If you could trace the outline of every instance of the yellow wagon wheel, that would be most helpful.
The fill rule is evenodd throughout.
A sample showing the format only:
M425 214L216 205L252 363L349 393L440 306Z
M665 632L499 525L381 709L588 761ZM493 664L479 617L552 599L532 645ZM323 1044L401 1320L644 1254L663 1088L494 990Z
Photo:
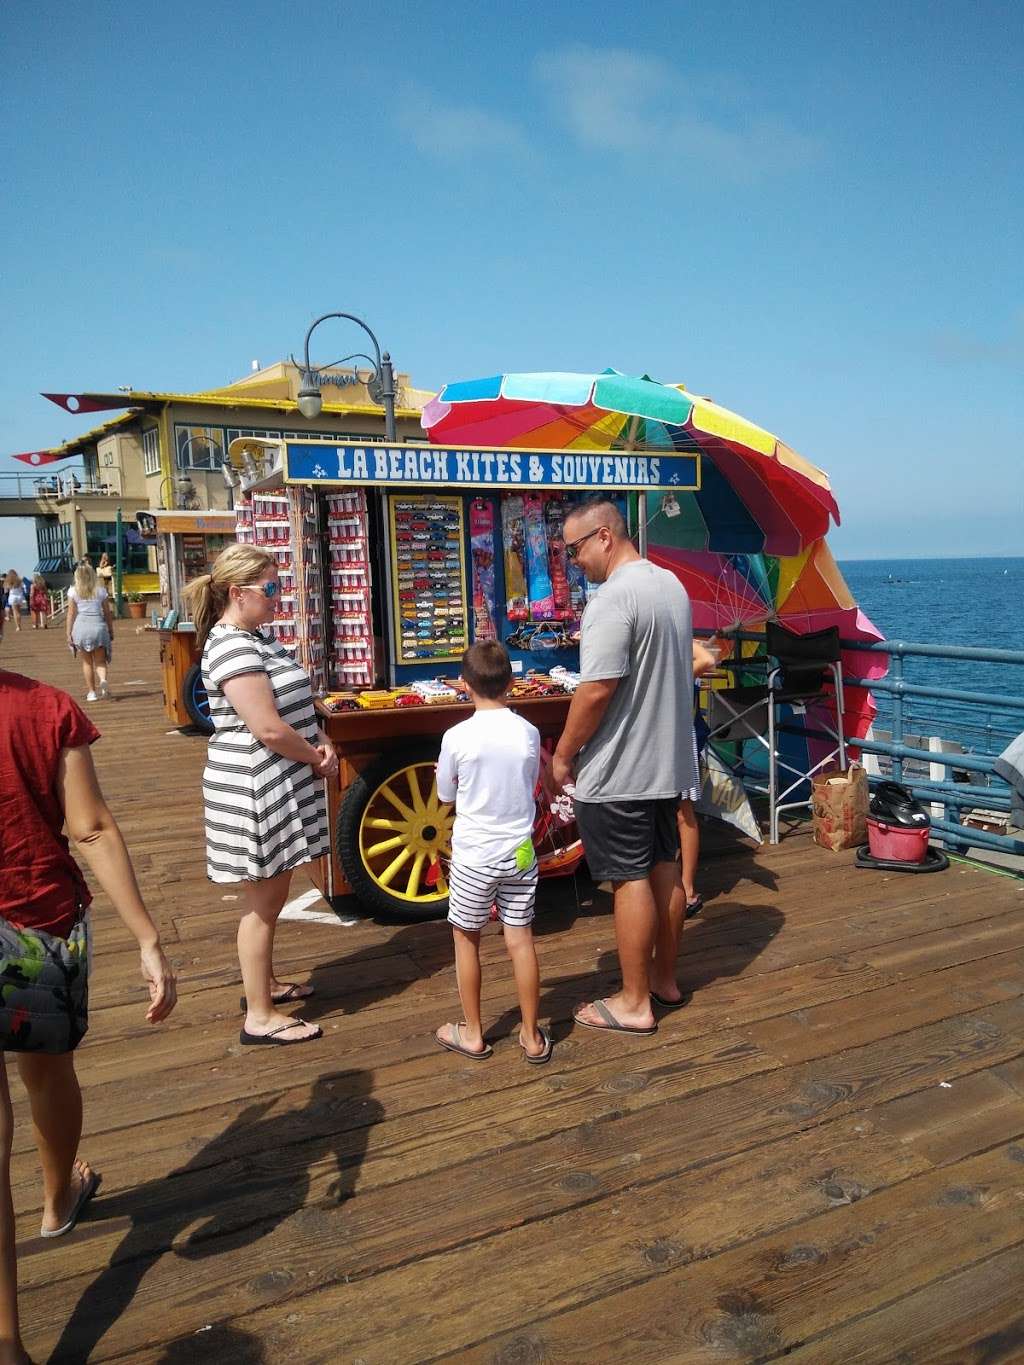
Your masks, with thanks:
M354 892L369 909L408 919L436 918L448 913L448 891L445 870L450 857L454 807L438 799L435 781L436 749L420 746L382 756L362 772L347 791L338 816L337 842L340 861Z

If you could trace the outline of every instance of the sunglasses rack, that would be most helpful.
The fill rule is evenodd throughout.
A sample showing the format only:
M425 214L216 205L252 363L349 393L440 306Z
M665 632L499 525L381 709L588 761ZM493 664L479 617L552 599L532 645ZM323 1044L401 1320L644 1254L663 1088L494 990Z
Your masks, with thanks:
M333 646L330 658L331 683L340 688L368 687L373 683L373 633L370 603L370 575L366 495L362 488L329 493L326 498L328 547L330 556L327 579L330 591Z

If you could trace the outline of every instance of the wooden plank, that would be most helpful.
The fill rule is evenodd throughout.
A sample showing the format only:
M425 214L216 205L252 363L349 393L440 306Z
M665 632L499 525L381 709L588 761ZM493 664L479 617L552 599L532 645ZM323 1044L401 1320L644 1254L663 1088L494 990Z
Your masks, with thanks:
M787 1361L799 1365L818 1365L825 1359L851 1365L962 1365L1011 1365L1024 1359L1024 1312L1021 1305L1021 1288L1024 1283L1024 1246L1018 1245L989 1256L981 1262L936 1281L857 1321L830 1328L786 1355Z
M805 1220L789 1232L769 1236L706 1261L668 1270L643 1284L555 1316L537 1316L529 1326L439 1358L473 1363L506 1359L555 1359L561 1361L626 1360L695 1365L775 1357L851 1318L882 1307L960 1269L981 1244L989 1255L1020 1246L1020 1165L1002 1149L906 1180L881 1199L868 1198ZM285 1349L281 1334L274 1334L274 1352ZM822 1342L820 1360L836 1359ZM545 1255L538 1266L538 1275L547 1268Z
M289 1304L295 1359L353 1359L395 1362L427 1359L437 1351L454 1352L488 1336L620 1291L674 1267L695 1263L832 1207L855 1193L859 1199L930 1168L894 1141L849 1118L773 1145L642 1187L462 1245L431 1259L399 1265L393 1272L315 1289ZM237 1282L228 1293L247 1328L272 1345L275 1360L281 1343L275 1333L284 1305L262 1306L246 1285ZM157 1351L140 1359L158 1360Z

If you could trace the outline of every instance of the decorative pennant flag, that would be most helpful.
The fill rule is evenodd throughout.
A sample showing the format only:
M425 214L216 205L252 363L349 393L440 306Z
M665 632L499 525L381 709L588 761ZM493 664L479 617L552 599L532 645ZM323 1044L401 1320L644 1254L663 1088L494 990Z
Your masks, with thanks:
M32 466L41 466L69 458L71 452L66 453L55 453L43 450L20 453L12 456L12 458Z
M43 393L42 396L68 412L74 414L120 409L134 406L127 398L114 395L104 395Z

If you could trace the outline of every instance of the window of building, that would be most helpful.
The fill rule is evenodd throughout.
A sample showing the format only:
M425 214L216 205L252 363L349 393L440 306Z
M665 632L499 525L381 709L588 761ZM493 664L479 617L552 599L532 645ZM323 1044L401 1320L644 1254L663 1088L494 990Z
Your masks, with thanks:
M224 456L224 434L222 428L203 426L189 426L175 424L175 442L177 466L180 470L215 470L222 467Z
M56 518L36 518L36 533L39 562L36 566L36 571L44 574L52 573L71 572L73 566L72 530L69 523L60 523Z
M111 563L115 563L116 539L116 522L86 522L87 553L95 567L104 551L110 556ZM144 544L129 544L128 526L122 527L123 571L127 573L140 572L147 572L149 567L148 550Z
M144 471L146 475L153 475L161 473L159 438L159 428L151 427L144 430L142 436L142 442L144 461Z
M99 482L99 470L98 455L96 451L90 451L83 454L83 465L86 485L91 486L96 486Z

